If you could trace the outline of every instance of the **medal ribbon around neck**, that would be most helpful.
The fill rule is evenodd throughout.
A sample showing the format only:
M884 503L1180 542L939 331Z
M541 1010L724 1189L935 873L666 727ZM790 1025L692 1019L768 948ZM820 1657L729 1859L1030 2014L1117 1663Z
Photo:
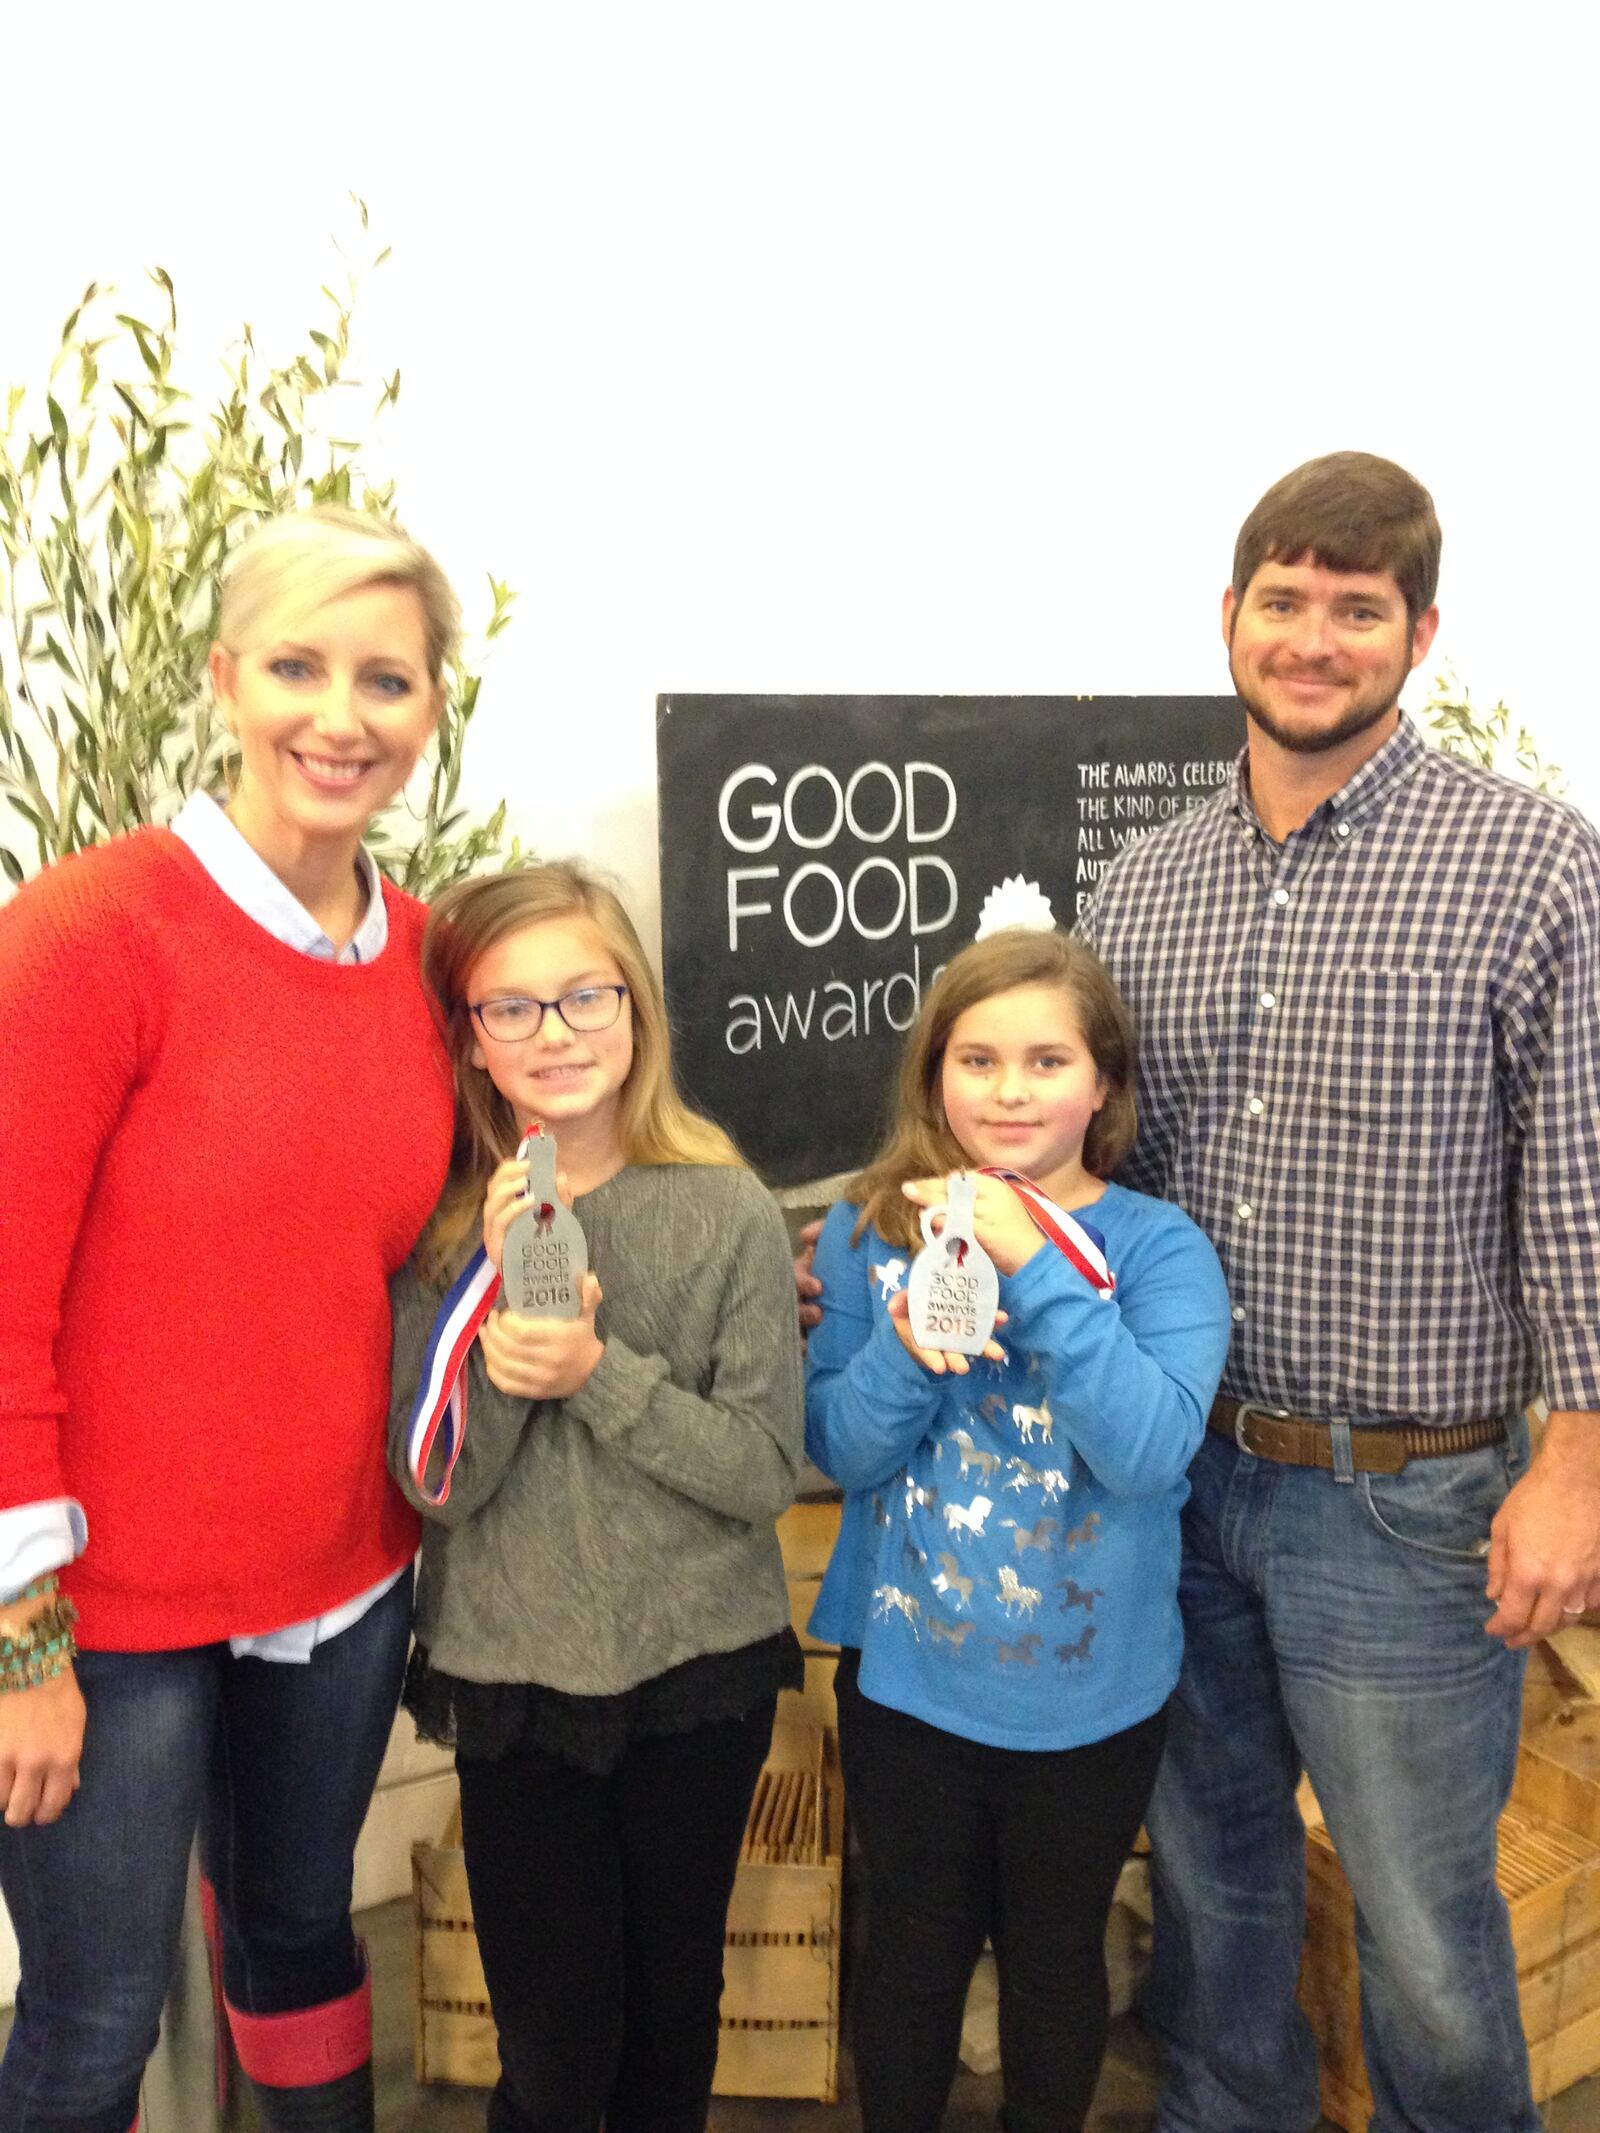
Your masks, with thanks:
M1004 1182L1019 1196L1037 1229L1100 1294L1108 1299L1115 1290L1115 1278L1106 1259L1103 1241L1096 1230L1050 1199L1031 1179L1009 1168L986 1166L980 1173Z
M432 1505L448 1501L452 1471L464 1443L467 1424L467 1379L464 1367L472 1342L500 1294L501 1277L480 1243L440 1305L423 1358L419 1387L406 1433L408 1470L419 1494ZM443 1469L437 1485L430 1485L425 1477L437 1441L441 1446ZM529 1143L543 1132L537 1121L518 1142L517 1157L526 1161Z

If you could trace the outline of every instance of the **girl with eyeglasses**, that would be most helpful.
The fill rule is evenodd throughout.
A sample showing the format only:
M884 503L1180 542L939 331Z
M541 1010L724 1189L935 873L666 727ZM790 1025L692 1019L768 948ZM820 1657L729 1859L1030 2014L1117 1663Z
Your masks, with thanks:
M724 1134L685 1105L672 1083L664 1002L634 929L615 894L574 865L557 863L457 885L433 907L423 951L455 1073L457 1120L449 1183L420 1249L392 1286L395 1338L390 1467L425 1519L414 1656L405 1695L423 1733L457 1749L466 1869L502 2058L487 2124L501 2133L694 2133L705 2124L717 2046L724 1921L746 1818L782 1688L802 1678L773 1521L792 1499L802 1440L798 1337L782 1216ZM480 1244L495 1268L527 1188L527 1165L512 1152L535 1124L556 1138L560 1194L581 1221L590 1253L579 1318L563 1322L492 1310L468 1351L465 1422L451 1464L413 1446L412 1418L436 1317Z

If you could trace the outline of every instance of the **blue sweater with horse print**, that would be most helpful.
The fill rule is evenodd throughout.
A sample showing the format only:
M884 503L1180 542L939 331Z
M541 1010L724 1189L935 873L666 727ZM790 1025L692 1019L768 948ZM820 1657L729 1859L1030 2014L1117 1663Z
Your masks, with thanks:
M825 1316L809 1340L806 1431L809 1456L847 1492L839 1538L809 1627L820 1639L861 1648L860 1688L866 1696L963 1737L1011 1749L1056 1750L1102 1739L1153 1714L1177 1682L1182 1639L1178 1610L1179 1512L1228 1346L1230 1305L1212 1245L1177 1207L1112 1185L1081 1217L1102 1237L1116 1292L1106 1299L1048 1242L999 1287L1005 1365L975 1359L967 1376L934 1377L909 1356L888 1317L888 1300L904 1286L910 1255L869 1230L850 1241L860 1210L842 1201L829 1212L816 1252Z

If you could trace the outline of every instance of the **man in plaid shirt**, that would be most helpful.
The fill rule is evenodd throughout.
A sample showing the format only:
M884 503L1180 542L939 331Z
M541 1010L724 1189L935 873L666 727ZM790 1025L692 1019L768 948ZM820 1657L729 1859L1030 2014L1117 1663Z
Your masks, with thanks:
M1186 1657L1155 1804L1157 1941L1150 2010L1171 2047L1162 2133L1292 2133L1318 2118L1316 2050L1294 1998L1305 1916L1303 1836L1293 1792L1305 1766L1359 1904L1364 2043L1379 2133L1536 2133L1506 1912L1494 1885L1495 1825L1514 1772L1524 1648L1600 1595L1600 839L1574 809L1429 749L1398 709L1400 688L1434 639L1439 530L1428 492L1389 461L1343 452L1301 467L1268 491L1242 528L1222 618L1248 738L1230 787L1118 858L1084 924L1140 1022L1140 1138L1123 1180L1180 1202L1208 1231L1229 1277L1236 1337L1184 1512ZM1531 1466L1522 1410L1541 1391L1553 1413Z

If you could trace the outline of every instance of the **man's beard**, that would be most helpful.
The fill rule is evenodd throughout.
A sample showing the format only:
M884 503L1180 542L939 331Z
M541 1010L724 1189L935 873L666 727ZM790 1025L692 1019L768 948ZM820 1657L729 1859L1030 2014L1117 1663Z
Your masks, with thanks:
M1245 687L1235 667L1230 649L1230 673L1249 720L1288 752L1311 754L1334 751L1366 732L1395 711L1406 675L1411 671L1411 634L1408 630L1404 659L1393 676L1376 679L1356 693L1333 725L1304 727L1281 722L1264 695Z

